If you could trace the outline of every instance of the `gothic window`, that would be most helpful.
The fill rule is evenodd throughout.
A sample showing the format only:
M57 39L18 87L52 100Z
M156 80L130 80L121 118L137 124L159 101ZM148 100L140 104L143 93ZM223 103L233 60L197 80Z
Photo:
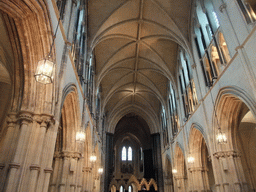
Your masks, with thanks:
M132 148L130 146L128 149L128 161L132 161Z
M252 1L248 0L237 0L237 2L243 14L245 19L248 24L256 21L256 2L251 0Z
M187 54L184 50L180 48L178 62L179 60L180 66L179 79L181 95L183 106L184 108L185 118L189 118L187 117L194 111L195 107L198 103L197 101L197 97L194 82L192 76L191 68L190 67L189 58Z
M162 111L161 115L162 123L163 136L163 140L164 146L167 146L169 143L168 133L167 126L166 112L164 108L165 107L162 107Z
M217 14L214 10L211 0L204 0L204 3L201 3L201 1L197 1L196 16L194 25L196 49L197 49L204 78L206 86L209 87L214 83L214 79L217 79L219 75L224 69L226 63L228 63L230 59L229 54L226 43L222 34L220 31L220 25ZM224 41L222 42L220 41L220 37Z
M174 90L172 85L170 82L169 87L169 100L168 104L169 104L170 115L170 119L172 128L172 133L174 137L178 131L178 114L177 109L176 98Z
M77 8L77 12L75 24L74 28L73 39L72 43L71 52L75 66L76 66L77 72L80 78L81 83L84 81L85 77L83 77L85 69L84 64L85 66L86 54L86 32L85 15L85 7L83 4L83 3L78 2Z
M128 188L128 192L133 192L132 187L133 186L129 186Z
M126 160L131 161L132 161L132 149L129 145L128 150L127 149L125 146L123 146L122 151L122 156L121 157L122 161L128 161Z
M126 147L123 147L122 150L122 161L126 161Z
M124 190L123 186L120 186L120 192L124 192Z

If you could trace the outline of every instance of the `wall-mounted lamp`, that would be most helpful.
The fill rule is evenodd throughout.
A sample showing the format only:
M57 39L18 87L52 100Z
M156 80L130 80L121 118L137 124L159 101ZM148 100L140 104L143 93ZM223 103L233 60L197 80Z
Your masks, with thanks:
M85 141L85 133L82 131L78 132L76 134L76 141L83 142Z
M60 21L60 17L53 37L53 41L51 45L49 54L48 55L45 59L39 61L37 65L36 71L34 76L35 76L36 81L40 83L47 84L53 83L54 74L55 70L55 63L51 61L51 56L52 50L56 36L58 29Z
M103 173L103 168L102 167L98 169L98 173L101 174Z
M90 157L90 161L93 163L95 163L97 159L97 157L94 151Z
M175 174L177 173L177 169L172 169L172 173Z
M189 164L190 162L190 164L194 163L195 159L194 157L190 156L189 156L187 160Z

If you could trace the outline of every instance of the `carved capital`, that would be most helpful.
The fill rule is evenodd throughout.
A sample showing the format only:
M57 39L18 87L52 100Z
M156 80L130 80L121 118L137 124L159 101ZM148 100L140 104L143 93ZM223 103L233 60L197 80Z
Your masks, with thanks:
M83 167L83 170L81 171L86 172L91 172L92 170L92 168L90 167Z
M12 169L12 168L19 169L20 168L20 164L18 163L13 163L15 162L9 164L9 168Z
M33 113L26 111L22 111L19 115L18 120L21 121L21 124L28 124L33 122Z
M79 159L81 157L81 153L80 152L70 151L62 151L61 153L61 157L66 158L72 158Z
M40 170L40 166L36 164L32 164L31 166L30 164L30 168L29 166L30 170L38 170L39 171Z
M44 171L46 173L52 173L53 171L53 169L51 168L45 168Z
M224 158L233 157L234 158L241 157L241 153L236 151L219 151L221 152L217 152L212 155L218 159L220 158Z
M5 165L4 163L0 163L0 170L4 169Z
M200 172L209 171L205 168L203 167L193 167L189 168L189 171L192 172Z
M17 119L16 114L12 113L11 113L7 115L7 124L8 122L9 126L13 126L18 120L18 117Z

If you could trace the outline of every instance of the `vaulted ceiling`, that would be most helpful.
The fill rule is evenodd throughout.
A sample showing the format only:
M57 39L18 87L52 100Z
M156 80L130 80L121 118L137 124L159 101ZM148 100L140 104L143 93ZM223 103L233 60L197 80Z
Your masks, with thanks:
M102 110L108 112L108 116L111 120L110 124L116 125L119 120L125 115L132 112L142 117L149 125L151 133L158 132L157 128L159 125L159 111L162 104L166 105L167 92L169 79L175 83L177 68L177 54L179 46L188 49L188 38L190 22L191 1L184 0L94 0L89 2L89 27L89 44L90 50L94 52L96 63L96 85L101 87ZM114 132L114 128L111 129L110 132Z

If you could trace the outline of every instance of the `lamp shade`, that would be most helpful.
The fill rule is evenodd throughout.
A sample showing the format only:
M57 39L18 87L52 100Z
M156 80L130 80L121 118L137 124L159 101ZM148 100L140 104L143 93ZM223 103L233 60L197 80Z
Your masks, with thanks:
M195 159L194 157L190 156L188 158L188 163L194 163Z
M223 134L220 129L218 129L218 133L217 133L216 137L218 144L223 144L227 143L227 138L224 132Z
M48 84L53 82L54 68L54 63L52 61L44 59L45 60L40 60L38 63L37 68L35 73L35 77L36 81L44 84Z
M81 142L85 141L85 133L82 131L78 132L76 134L76 141L80 141Z

